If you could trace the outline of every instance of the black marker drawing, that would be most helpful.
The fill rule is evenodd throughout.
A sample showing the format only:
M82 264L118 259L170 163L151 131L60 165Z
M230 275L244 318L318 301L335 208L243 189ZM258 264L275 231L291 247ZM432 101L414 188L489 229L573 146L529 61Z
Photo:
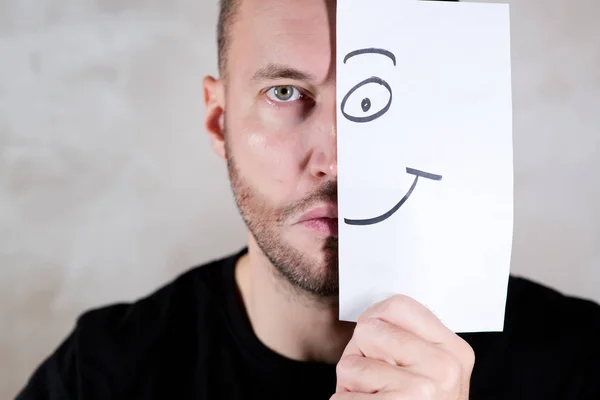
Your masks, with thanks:
M378 77L373 77L366 79L354 86L344 97L341 104L341 111L345 118L353 122L360 123L365 123L377 119L386 113L390 108L392 101L392 90L389 84L384 80ZM384 86L389 93L389 99L386 105L381 109L374 113L361 116L356 116L348 114L345 110L346 104L353 93L358 89L369 84L378 84ZM366 48L353 51L347 54L344 58L344 64L353 57L360 55L371 54L376 54L386 56L392 61L394 66L396 66L396 58L394 54L388 50L377 48ZM361 108L365 114L371 110L371 99L367 97L367 98L360 99L361 103Z
M388 111L391 105L392 99L392 91L390 85L385 81L377 77L373 77L366 79L353 87L344 97L341 104L341 110L345 118L353 122L362 123L374 120L380 117ZM346 113L345 108L346 103L350 97L356 90L365 85L373 83L383 85L388 91L390 96L386 105L380 110L373 114L362 116L354 116ZM368 97L361 100L361 108L365 113L369 111L371 107L371 101Z
M362 81L350 89L341 102L341 111L344 117L352 122L359 123L363 123L372 121L382 116L390 109L392 101L392 89L386 81L378 77L373 76ZM389 93L389 99L386 105L375 113L360 116L350 115L345 110L347 102L355 91L368 84L378 84L384 86ZM391 217L408 199L416 187L419 177L436 181L442 181L442 176L406 167L406 173L416 176L409 190L400 201L387 212L379 216L366 219L352 219L344 218L344 222L349 225L371 225L379 223ZM388 50L377 48L365 48L352 51L345 56L343 62L345 63L351 58L359 55L370 54L376 54L388 57L396 67L396 58L394 54ZM367 97L360 100L361 109L364 113L368 113L371 109L371 99Z
M367 54L380 54L386 56L392 60L395 67L396 65L396 59L395 55L391 52L387 50L378 48L366 48L362 49L355 50L347 54L342 62L346 63L348 59L358 55Z
M410 197L418 182L419 177L438 181L442 181L442 176L429 173L421 171L411 168L406 168L406 172L409 174L415 175L415 178L409 190L399 202L387 212L379 216L373 218L365 219L349 219L345 218L344 221L346 224L353 225L372 225L383 221L387 219L393 215L408 199Z

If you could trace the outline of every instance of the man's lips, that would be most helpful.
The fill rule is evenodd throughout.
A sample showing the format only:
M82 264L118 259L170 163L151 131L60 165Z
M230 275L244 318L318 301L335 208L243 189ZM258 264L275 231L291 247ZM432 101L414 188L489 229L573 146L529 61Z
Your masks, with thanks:
M313 208L301 216L296 223L301 225L320 235L327 236L337 236L338 232L338 219L337 206L332 204Z
M327 218L332 219L337 219L338 217L337 206L332 204L333 205L328 205L324 206L316 207L310 210L304 214L299 218L297 222L299 223L317 219Z

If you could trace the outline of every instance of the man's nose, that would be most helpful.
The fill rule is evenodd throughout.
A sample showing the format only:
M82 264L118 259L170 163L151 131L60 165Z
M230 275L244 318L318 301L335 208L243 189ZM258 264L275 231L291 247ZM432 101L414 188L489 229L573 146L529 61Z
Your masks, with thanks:
M310 174L315 177L322 178L336 179L338 174L337 147L337 134L335 104L334 99L328 107L322 107L318 112L319 114L315 116L316 125L311 136L309 167Z

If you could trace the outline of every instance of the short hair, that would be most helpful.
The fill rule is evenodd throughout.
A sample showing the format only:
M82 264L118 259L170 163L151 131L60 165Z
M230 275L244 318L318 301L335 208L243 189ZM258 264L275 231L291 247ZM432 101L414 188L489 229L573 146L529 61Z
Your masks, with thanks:
M220 9L217 30L218 60L218 66L221 76L226 76L228 50L231 40L231 30L233 25L234 19L240 0L220 0Z
M221 76L226 76L228 54L227 54L231 41L231 31L239 4L241 0L219 0L219 5L220 9L217 30L218 58L218 67ZM457 0L432 0L435 1L459 1Z

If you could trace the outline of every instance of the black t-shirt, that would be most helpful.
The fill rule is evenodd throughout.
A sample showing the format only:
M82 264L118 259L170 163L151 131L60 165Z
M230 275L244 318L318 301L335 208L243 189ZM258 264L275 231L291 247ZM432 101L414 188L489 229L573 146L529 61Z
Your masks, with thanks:
M81 316L73 332L62 344L35 372L17 399L85 400L148 399L263 399L329 399L335 389L335 366L290 360L268 349L253 333L234 281L234 265L243 252L191 270L151 295L132 304L119 304L90 311ZM504 333L461 334L474 347L476 362L471 381L471 399L566 399L573 400L600 399L600 307L594 303L569 297L524 279L510 277Z

